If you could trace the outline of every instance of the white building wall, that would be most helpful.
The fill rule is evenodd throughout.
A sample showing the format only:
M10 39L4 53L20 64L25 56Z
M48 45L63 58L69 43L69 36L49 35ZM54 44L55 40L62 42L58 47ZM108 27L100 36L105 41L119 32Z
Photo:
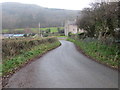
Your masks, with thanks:
M85 31L82 29L78 29L77 25L74 24L76 23L72 24L70 20L69 22L69 20L65 22L64 31L66 36L68 36L69 31L70 32L74 34L78 33L79 31L81 33Z
M75 25L69 25L69 30L68 31L74 34L78 33L77 32L77 26Z
M74 34L78 33L77 32L77 26L75 25L65 25L64 29L65 33L65 34L67 37L69 32L70 32Z

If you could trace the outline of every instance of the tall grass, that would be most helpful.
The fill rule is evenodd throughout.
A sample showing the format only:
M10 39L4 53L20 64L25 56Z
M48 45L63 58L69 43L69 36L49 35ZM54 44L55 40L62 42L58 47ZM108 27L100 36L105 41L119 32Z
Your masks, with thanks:
M101 62L109 65L115 68L118 68L118 65L120 65L120 52L118 48L119 47L114 46L116 45L109 46L101 43L97 41L85 42L84 40L80 40L68 39L68 40L73 42L83 50L84 52L85 53L90 56Z

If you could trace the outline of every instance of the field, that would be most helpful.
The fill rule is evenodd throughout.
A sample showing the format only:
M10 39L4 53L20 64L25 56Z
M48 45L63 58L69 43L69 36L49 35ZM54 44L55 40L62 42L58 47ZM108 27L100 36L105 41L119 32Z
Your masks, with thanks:
M3 28L2 33L23 33L27 32L30 33L28 32L33 33L39 33L39 28L32 28L26 29L22 28L18 28L16 29L10 29L12 30L8 29L4 29ZM49 29L50 29L50 31L51 33L56 32L58 32L58 28L60 29L64 29L64 27L47 27L45 28L40 28L41 31L45 31Z

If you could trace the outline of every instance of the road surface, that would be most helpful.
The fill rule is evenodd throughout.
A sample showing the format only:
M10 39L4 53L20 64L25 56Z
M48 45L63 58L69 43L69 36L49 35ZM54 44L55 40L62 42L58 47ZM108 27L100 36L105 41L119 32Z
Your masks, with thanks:
M118 72L98 63L91 60L83 55L77 51L73 43L67 41L61 40L62 45L59 47L49 52L42 57L23 68L11 77L6 87L13 88L118 88Z

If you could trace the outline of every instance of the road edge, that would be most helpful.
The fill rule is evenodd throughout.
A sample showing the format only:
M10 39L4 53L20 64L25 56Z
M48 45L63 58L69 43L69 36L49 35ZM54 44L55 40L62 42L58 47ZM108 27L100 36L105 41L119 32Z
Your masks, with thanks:
M98 60L97 60L93 57L92 57L84 52L83 49L82 49L78 46L75 44L74 44L76 48L79 53L83 53L81 54L83 55L90 59L91 60L103 65L112 69L120 72L119 66L118 68L114 67L112 67L112 66L105 63L101 62Z
M15 68L13 72L8 74L9 75L3 76L2 77L2 88L3 88L7 85L9 80L14 74L20 70L33 62L38 59L42 57L46 54L55 49L62 45L60 41L60 45L57 46L43 53L42 54L35 57L31 59L27 62L22 65L16 69Z

